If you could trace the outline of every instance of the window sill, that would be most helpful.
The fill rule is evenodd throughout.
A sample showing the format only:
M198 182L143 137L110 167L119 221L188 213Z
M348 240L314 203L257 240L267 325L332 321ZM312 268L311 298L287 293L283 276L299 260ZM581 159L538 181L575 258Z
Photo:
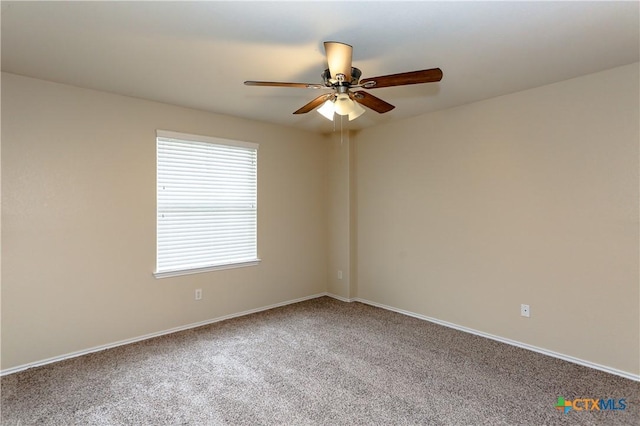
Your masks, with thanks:
M208 272L229 269L241 268L246 267L255 266L261 263L261 259L256 259L251 261L218 265L206 267L190 269L171 270L171 271L154 272L153 274L156 279L166 278Z

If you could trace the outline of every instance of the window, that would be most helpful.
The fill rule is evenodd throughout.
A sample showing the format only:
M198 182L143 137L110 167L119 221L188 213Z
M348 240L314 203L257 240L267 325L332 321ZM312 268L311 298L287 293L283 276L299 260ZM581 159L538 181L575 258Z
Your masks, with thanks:
M157 130L157 262L155 276L159 278L226 268L253 265L260 261L257 256L257 144Z

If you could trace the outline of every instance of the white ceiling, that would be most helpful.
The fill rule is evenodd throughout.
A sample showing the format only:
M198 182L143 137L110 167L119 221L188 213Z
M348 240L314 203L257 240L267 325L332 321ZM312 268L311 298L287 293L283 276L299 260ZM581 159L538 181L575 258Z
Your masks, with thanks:
M442 82L374 90L369 92L397 106L393 111L382 115L370 110L344 127L355 129L515 92L639 61L640 44L639 2L394 2L1 2L2 71L95 89L320 132L331 132L334 125L315 112L297 116L291 113L320 94L317 90L243 86L244 80L256 80L321 83L320 73L327 67L322 42L330 40L353 44L353 65L363 70L362 78L437 67L445 73Z

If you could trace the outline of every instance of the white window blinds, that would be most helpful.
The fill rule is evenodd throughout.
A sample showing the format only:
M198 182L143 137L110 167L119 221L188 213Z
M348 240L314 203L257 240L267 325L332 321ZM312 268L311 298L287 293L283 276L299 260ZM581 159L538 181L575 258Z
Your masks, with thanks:
M163 131L157 131L157 258L156 277L168 276L257 263L257 144Z

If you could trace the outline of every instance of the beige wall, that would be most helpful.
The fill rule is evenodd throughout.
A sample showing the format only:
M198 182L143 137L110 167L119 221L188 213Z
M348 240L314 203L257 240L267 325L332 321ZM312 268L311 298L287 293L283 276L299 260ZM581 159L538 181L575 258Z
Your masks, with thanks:
M105 344L307 296L327 291L327 143L321 136L282 127L41 81L2 73L2 370ZM260 143L259 160L259 266L156 280L152 275L155 265L155 129L163 129ZM194 302L194 288L203 288L203 301Z
M341 141L338 133L325 137L291 129L41 81L2 73L2 370L61 355L327 291L347 299L356 297L421 314L638 375L640 304L638 268L638 68L637 64L350 134ZM152 275L155 263L155 129L161 129L259 142L259 266L157 280ZM532 318L519 317L519 304L531 304ZM205 290L202 302L192 300L195 287ZM337 280L337 269L343 270L343 280Z
M358 274L358 297L482 331L634 374L640 373L640 311L638 243L639 76L638 63L526 91L361 131L357 136ZM522 302L531 305L531 319L519 317Z
M329 294L344 299L350 299L350 285L351 281L350 266L351 261L350 252L350 193L350 169L349 165L350 159L350 135L349 130L330 134L327 139L330 148L328 162L329 189L328 206L329 239L328 250L328 273L327 290ZM342 271L342 278L337 274Z
M351 141L356 132L345 130L334 132L328 136L330 146L328 162L328 169L329 183L328 198L329 248L328 257L329 267L328 272L327 293L342 300L349 300L357 297L357 192L356 167L357 157L356 144ZM338 271L342 271L342 278L339 278Z

